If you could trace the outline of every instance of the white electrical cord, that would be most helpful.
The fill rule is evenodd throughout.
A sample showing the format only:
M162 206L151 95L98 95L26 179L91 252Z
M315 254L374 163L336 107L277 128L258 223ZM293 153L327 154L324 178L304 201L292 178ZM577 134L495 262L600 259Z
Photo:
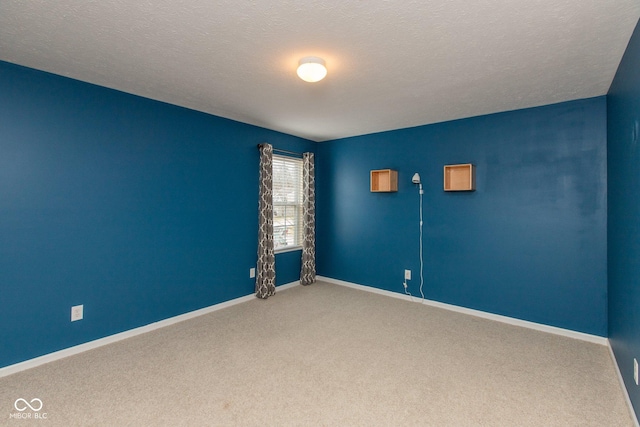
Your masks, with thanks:
M407 279L405 279L403 283L404 289L406 295L410 296L410 298L411 302L415 302L418 301L414 299L414 297L408 289Z
M406 278L403 283L404 289L405 294L411 296L412 298L412 294L408 291L408 286Z
M420 207L420 224L419 222L420 228L420 293L422 297L422 302L424 302L425 297L423 291L424 280L423 273L424 264L423 259L423 195L424 191L423 190L421 182L419 185Z
M420 288L419 288L422 300L421 303L424 303L425 298L423 290L424 282L424 277L423 272L424 268L423 251L423 196L424 192L420 178L419 174L415 173L412 179L412 182L419 185L419 208L420 206L419 215L419 226L420 234L419 238L420 244L419 252L420 256ZM405 294L410 296L412 302L414 301L413 296L408 290L407 278L405 277L403 284Z

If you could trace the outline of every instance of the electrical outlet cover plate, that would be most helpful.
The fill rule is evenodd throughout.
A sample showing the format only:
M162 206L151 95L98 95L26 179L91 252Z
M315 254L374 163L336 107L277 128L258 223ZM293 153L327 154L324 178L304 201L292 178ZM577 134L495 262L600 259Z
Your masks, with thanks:
M405 274L404 276L405 280L411 280L411 270L405 270Z
M79 305L77 306L73 306L71 309L71 321L83 320L83 305Z
M250 268L250 273L249 277L251 278L255 278L255 273L256 275L255 268Z
M636 358L634 358L634 380L636 385L639 385L639 379L638 366L638 362Z

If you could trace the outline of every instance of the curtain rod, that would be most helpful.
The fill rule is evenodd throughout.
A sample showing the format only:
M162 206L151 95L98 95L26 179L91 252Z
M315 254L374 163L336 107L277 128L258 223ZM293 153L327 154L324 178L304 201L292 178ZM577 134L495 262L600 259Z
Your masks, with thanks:
M285 150L274 148L273 147L273 151L276 152L284 153L299 156L303 156L303 154L301 153ZM262 144L258 144L257 147L259 149L264 145Z

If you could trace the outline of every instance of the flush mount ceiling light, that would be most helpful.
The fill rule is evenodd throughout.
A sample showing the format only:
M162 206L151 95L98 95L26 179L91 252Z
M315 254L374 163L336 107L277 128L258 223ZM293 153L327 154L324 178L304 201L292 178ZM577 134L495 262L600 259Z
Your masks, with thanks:
M325 65L325 61L321 58L317 57L306 57L299 60L299 65L297 69L297 73L299 77L303 80L307 82L316 82L322 80L327 74L327 70Z

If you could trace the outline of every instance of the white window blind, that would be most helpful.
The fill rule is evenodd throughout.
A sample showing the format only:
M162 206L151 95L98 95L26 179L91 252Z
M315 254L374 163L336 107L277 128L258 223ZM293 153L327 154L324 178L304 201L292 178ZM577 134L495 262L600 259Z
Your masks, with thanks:
M274 250L280 251L302 246L302 189L303 185L302 178L303 163L301 159L273 154L273 201L274 223Z

